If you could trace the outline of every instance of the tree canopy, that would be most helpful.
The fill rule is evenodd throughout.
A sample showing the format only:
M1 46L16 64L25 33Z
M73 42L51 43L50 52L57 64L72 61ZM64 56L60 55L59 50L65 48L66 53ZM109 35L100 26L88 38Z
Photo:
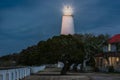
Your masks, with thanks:
M67 70L72 63L83 63L83 60L86 59L90 58L94 58L94 55L100 52L102 52L102 47L104 42L109 38L108 35L100 35L96 36L92 34L77 34L73 35L65 35L55 36L45 41L42 41L38 42L38 44L27 48L27 49L22 50L19 54L15 55L15 53L14 56L18 56L13 58L15 59L11 58L16 61L17 65L21 65L30 66L34 65L49 64L53 64L58 62L59 61L63 62L64 63L66 67L62 70ZM6 56L4 59L6 59L8 60L8 57L13 56L13 55L9 55L11 56ZM89 65L93 65L93 63L94 59L89 59L93 62ZM0 58L0 59L4 60L3 59L3 58Z

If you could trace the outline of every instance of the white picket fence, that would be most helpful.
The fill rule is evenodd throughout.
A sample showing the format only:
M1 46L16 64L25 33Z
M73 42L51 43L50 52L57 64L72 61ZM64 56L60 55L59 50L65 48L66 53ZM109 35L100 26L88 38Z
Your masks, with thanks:
M22 68L12 69L4 70L0 70L0 80L19 80L24 78L28 76L30 76L31 73L36 73L45 69L45 66L38 66L36 67L28 67Z

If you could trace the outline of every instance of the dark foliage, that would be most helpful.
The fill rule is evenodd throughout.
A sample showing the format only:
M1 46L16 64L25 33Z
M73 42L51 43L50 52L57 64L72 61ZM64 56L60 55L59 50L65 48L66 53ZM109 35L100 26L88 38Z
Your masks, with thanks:
M31 66L45 64L53 64L58 62L59 61L63 62L65 66L62 70L61 72L62 74L66 74L66 71L68 71L71 64L75 63L77 64L82 63L85 58L86 55L91 57L91 58L88 64L92 66L94 66L95 65L94 60L94 55L97 53L102 52L102 46L103 42L105 42L108 38L108 36L106 35L101 35L95 36L92 34L83 34L85 35L80 34L76 34L74 35L65 35L55 36L45 41L41 41L36 45L29 47L28 48L23 50L18 54L9 55L1 57L0 60L0 61L4 61L9 60L16 61L17 66L18 65L27 66ZM86 58L90 58L88 57L86 57Z

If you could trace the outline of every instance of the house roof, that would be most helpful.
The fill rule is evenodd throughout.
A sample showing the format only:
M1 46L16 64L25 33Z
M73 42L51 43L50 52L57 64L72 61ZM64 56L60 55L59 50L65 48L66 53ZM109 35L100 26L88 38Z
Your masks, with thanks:
M110 44L115 43L116 43L120 42L120 34L118 34L112 37L108 40L108 43L112 43Z

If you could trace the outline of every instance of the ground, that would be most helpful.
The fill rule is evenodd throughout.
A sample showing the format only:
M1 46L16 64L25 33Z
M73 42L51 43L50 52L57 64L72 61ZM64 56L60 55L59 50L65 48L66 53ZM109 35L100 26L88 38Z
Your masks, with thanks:
M22 80L120 80L120 72L119 74L113 73L70 73L70 72L63 76L62 74L61 76L59 71L61 70L54 68L47 68L45 71L39 72L30 76L27 77Z

